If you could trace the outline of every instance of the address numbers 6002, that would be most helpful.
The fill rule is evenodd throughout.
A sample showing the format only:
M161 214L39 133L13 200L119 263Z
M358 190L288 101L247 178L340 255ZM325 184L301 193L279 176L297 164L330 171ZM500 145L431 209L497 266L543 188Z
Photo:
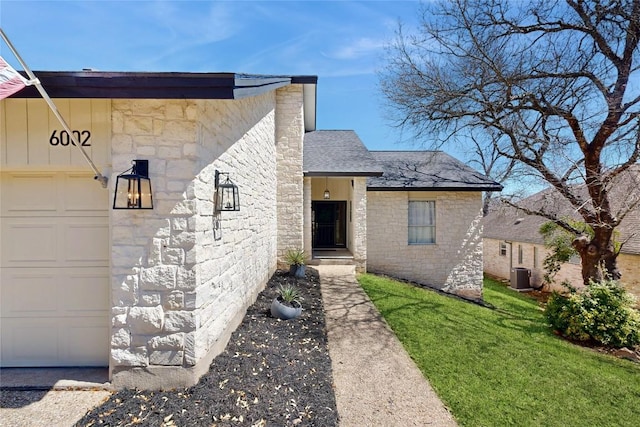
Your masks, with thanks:
M63 130L62 131L54 130L51 135L49 142L51 146L63 146L76 145L73 139L72 139L67 131ZM89 130L73 130L72 132L75 139L79 142L81 146L86 147L92 146L90 140L91 134Z

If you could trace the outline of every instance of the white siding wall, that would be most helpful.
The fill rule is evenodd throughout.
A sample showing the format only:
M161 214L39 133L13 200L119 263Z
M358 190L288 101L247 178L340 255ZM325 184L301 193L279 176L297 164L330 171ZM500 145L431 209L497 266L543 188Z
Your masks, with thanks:
M41 98L26 99L22 98L10 98L0 101L0 164L4 170L16 168L65 168L66 170L79 168L86 169L87 163L78 148L73 146L62 126L51 111L46 102ZM100 170L110 165L111 99L54 99L53 101L73 132L74 131L85 151Z

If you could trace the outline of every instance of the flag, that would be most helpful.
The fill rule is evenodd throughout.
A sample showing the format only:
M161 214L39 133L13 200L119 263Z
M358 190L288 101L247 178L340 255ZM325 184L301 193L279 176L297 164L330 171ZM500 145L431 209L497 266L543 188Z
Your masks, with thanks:
M26 86L31 84L31 82L27 80L14 69L0 56L0 100L8 97L24 88Z

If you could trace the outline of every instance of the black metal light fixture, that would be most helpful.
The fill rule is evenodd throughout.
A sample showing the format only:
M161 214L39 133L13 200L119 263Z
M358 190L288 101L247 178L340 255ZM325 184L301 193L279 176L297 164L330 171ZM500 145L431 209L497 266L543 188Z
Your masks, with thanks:
M215 187L214 206L215 212L228 211L240 211L239 194L238 187L229 179L229 173L215 171ZM225 175L225 179L222 183L220 179L220 175Z
M113 209L153 209L153 201L151 183L148 174L148 160L133 160L133 167L117 176L114 196Z
M323 196L325 200L331 199L330 198L330 192L328 188L328 177L325 177L326 182L325 183L325 189L324 194Z

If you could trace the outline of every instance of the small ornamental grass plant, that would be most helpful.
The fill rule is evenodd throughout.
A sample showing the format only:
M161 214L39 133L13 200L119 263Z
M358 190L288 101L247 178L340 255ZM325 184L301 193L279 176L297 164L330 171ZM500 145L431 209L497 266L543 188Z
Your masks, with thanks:
M569 339L586 342L592 342L611 347L633 347L640 344L640 313L633 308L635 301L634 296L628 293L618 282L611 280L604 280L600 282L591 282L584 291L579 292L574 288L568 287L569 295L564 295L554 292L549 299L545 311L546 318L554 329Z
M290 265L304 265L306 256L304 250L300 249L289 249L285 255L285 261Z
M284 285L280 285L278 290L279 294L278 298L283 302L290 306L300 306L303 299L298 288L292 284L286 284Z

